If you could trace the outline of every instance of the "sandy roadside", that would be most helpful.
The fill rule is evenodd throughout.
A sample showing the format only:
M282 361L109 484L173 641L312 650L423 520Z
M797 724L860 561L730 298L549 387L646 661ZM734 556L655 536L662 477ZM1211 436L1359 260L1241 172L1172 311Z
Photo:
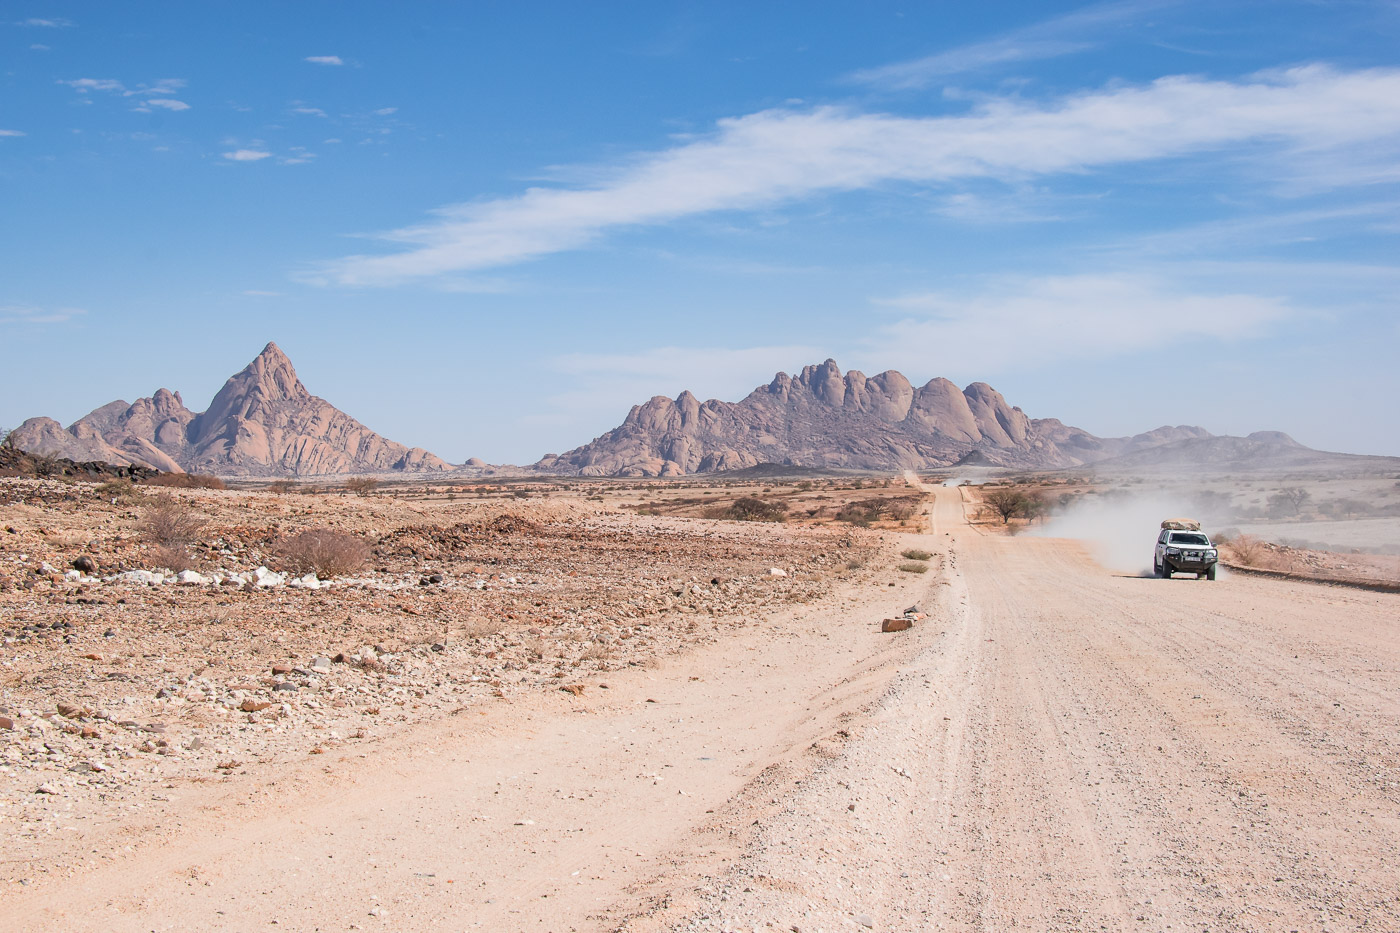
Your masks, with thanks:
M831 737L873 700L919 643L919 634L880 635L878 620L924 598L935 580L887 572L877 583L839 589L829 599L791 610L662 664L590 678L581 697L560 693L519 698L414 728L365 747L340 750L281 767L275 780L172 792L161 821L123 839L120 826L90 830L82 844L113 859L42 877L4 903L7 929L135 930L242 929L274 925L281 929L592 929L646 902L629 892L671 863L737 794L776 763L817 756L811 744Z

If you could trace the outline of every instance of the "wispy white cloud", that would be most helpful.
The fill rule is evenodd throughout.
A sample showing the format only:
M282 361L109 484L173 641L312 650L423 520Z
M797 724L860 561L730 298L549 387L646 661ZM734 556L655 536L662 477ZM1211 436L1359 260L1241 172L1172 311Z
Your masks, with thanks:
M52 28L67 28L75 25L74 21L64 18L36 18L30 18L17 22L16 25L31 27Z
M323 118L327 116L326 112L320 108L312 107L300 106L291 108L291 113L302 115L309 115Z
M238 149L233 151L223 153L223 158L234 161L241 162L250 162L263 160L272 156L271 152L263 150L242 149Z
M1086 359L1096 360L1192 340L1228 341L1257 336L1300 311L1284 299L1268 295L1192 290L1153 273L1104 273L1000 280L973 294L913 293L875 300L875 304L902 316L877 328L863 343L863 357L917 370L929 359L946 359L951 374L978 379L998 372Z
M103 79L81 78L69 80L60 80L56 83L71 87L81 93L88 93L92 91L119 92L125 92L125 87L121 82L114 79Z
M304 164L311 162L317 157L315 153L308 151L305 147L295 146L290 149L289 154L279 158L279 164L287 165Z
M47 309L29 305L8 304L0 306L0 325L9 324L50 324L63 323L86 313L84 309L69 307L60 307Z
M139 95L164 95L175 94L188 84L184 79L171 78L167 79L161 79L151 85L141 84L136 89L126 92L126 96Z
M117 79L80 78L69 80L60 80L58 84L67 85L85 96L94 91L117 94L129 98L141 98L131 109L136 112L151 113L153 107L177 112L192 109L189 104L169 96L175 94L188 83L184 79L175 78L161 79L151 84L140 83L131 89Z
M0 137L22 137L27 135L25 131L9 129L0 129Z
M386 116L391 115L397 112L399 108L397 107L384 107L373 111L374 114L380 116Z
M831 192L866 189L896 183L938 186L967 178L1012 181L1091 172L1114 166L1225 151L1257 160L1301 156L1329 167L1331 184L1366 183L1366 173L1347 179L1350 153L1400 142L1400 68L1345 72L1313 65L1234 82L1170 76L1144 86L1122 86L1071 95L1038 104L1014 99L987 100L962 116L906 117L826 107L805 111L777 109L721 121L716 133L594 172L602 180L591 187L533 188L516 197L444 207L429 222L381 234L380 239L409 247L389 255L345 257L308 272L306 281L352 285L384 285L454 272L499 266L585 245L610 229L657 224L712 211L755 209Z
M47 51L51 50L51 47L47 45L39 43L34 43L29 46L29 50L42 51Z
M1132 23L1152 11L1173 4L1173 0L1131 0L1090 6L983 42L963 46L913 60L860 71L850 76L852 81L898 90L924 87L949 76L1017 62L1035 61L1078 53L1096 47L1103 33Z
M325 65L339 66L345 64L339 56L331 55L329 56L309 56L304 59L307 62Z

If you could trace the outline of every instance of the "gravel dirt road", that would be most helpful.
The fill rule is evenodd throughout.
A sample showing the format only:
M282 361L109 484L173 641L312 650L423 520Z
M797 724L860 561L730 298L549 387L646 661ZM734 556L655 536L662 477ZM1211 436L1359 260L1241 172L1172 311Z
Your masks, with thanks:
M171 800L162 824L126 835L117 821L85 831L93 860L42 877L0 903L0 928L20 930L746 930L1400 930L1400 603L1395 595L1242 577L1214 582L1123 577L1094 564L1074 541L992 535L965 524L958 489L937 488L930 531L897 542L934 552L930 573L844 590L650 667L592 679L582 696L538 695L418 726L369 747L342 750L288 766L275 782L232 782ZM880 635L878 621L917 601L930 615L909 632Z

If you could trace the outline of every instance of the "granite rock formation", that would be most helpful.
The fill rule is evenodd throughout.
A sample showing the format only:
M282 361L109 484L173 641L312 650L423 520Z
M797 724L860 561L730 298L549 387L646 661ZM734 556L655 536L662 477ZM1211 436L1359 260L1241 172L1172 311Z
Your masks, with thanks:
M869 377L855 370L842 374L833 359L806 367L795 377L782 372L739 402L700 401L687 390L674 400L659 396L632 408L624 423L588 444L560 455L549 455L533 466L542 472L588 475L668 476L746 468L762 463L868 470L929 469L964 463L1043 470L1081 465L1151 447L1211 434L1198 426L1164 427L1130 438L1100 438L1054 419L1031 419L990 386L976 382L963 389L939 377L918 388L896 370Z
M85 461L103 460L115 464L140 464L163 470L232 475L307 475L448 470L452 466L424 449L406 447L381 436L304 388L287 356L272 342L243 370L229 379L203 414L188 410L179 394L163 389L132 404L116 400L91 412L65 429L51 418L31 418L14 431L13 443L22 449Z

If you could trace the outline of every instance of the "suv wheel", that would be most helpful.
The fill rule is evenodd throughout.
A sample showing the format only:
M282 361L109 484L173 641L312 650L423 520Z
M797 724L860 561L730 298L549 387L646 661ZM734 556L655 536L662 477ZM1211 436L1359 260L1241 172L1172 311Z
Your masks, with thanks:
M1205 573L1205 577L1208 581L1212 581L1216 580L1216 566L1212 565Z
M1159 575L1165 579L1170 579L1172 575L1172 571L1169 565L1163 560L1159 569Z

